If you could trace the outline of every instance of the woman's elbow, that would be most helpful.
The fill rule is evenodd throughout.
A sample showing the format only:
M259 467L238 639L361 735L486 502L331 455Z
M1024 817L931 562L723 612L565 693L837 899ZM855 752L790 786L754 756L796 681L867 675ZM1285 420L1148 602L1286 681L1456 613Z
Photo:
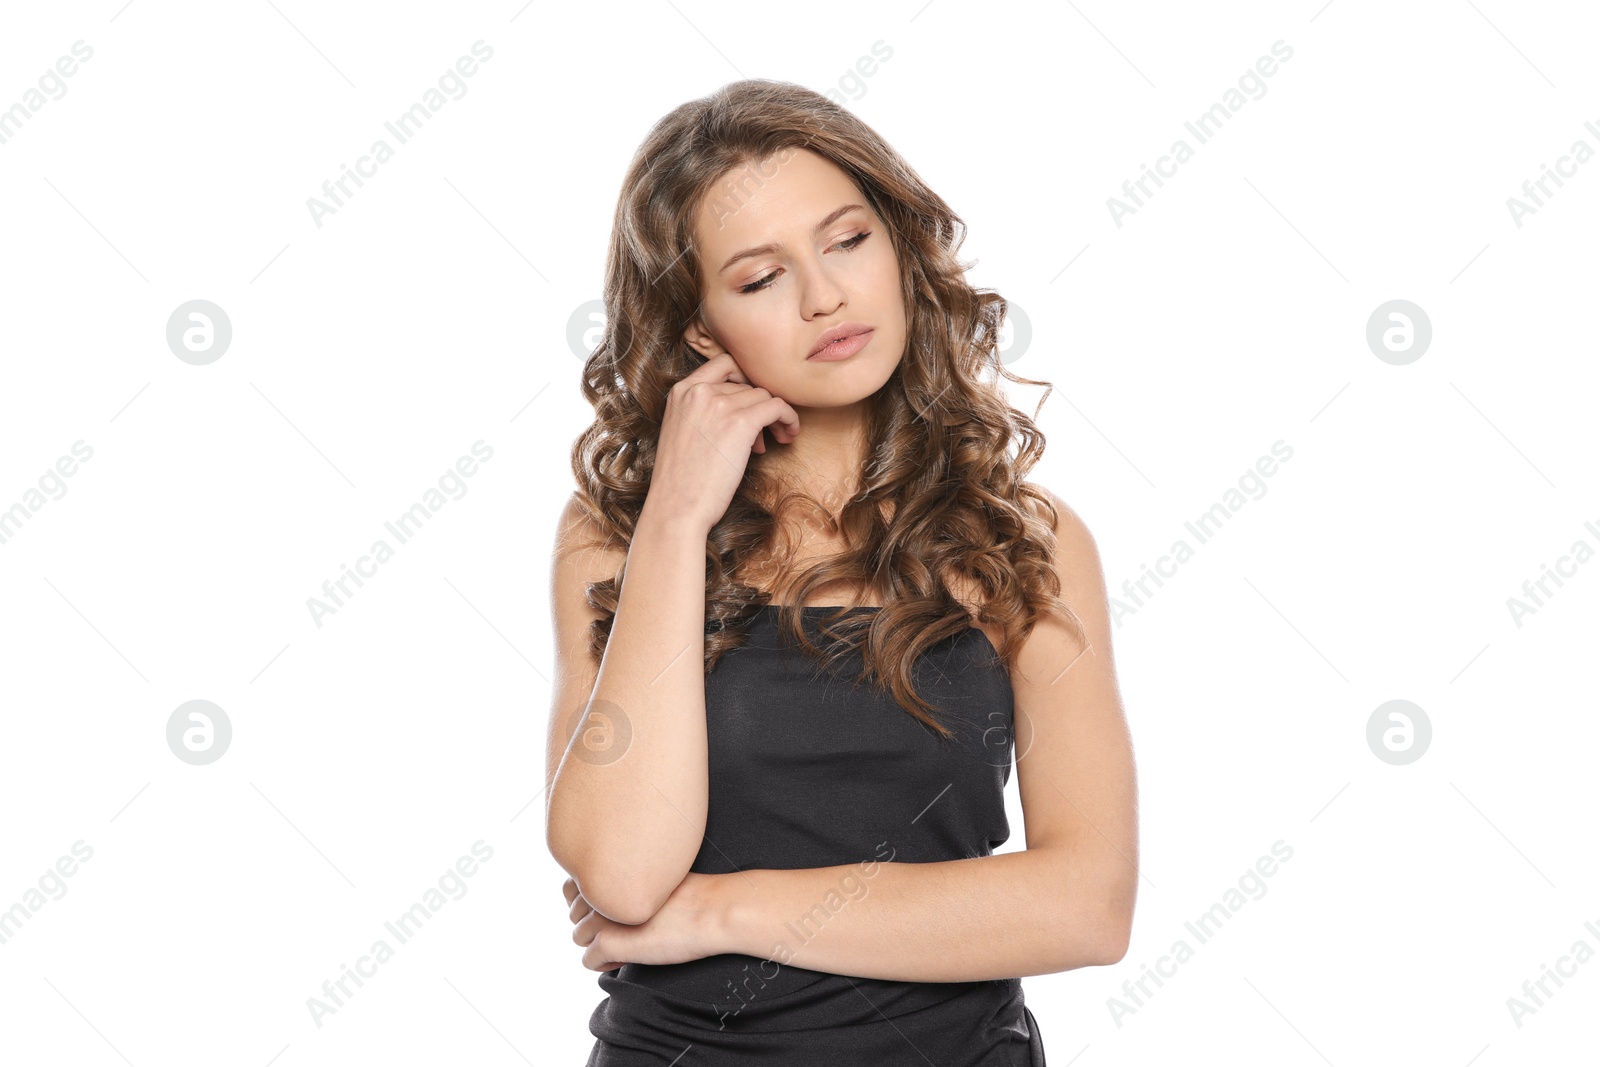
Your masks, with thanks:
M1125 889L1121 887L1113 891L1107 916L1101 926L1101 950L1099 964L1104 965L1113 965L1120 962L1125 958L1130 945L1134 903L1134 889L1130 886Z
M1106 966L1114 965L1121 962L1126 956L1131 938L1130 928L1126 925L1117 925L1103 946L1098 961L1099 965Z
M650 877L635 864L622 865L605 863L588 850L566 851L557 840L551 840L546 843L557 863L572 877L585 901L606 918L628 925L640 925L649 920L662 906L682 877L667 886L664 879Z
M666 899L666 894L658 899L641 895L636 885L631 885L626 878L596 881L591 888L585 888L586 884L582 878L574 876L583 897L595 911L615 922L627 925L642 925L654 916Z

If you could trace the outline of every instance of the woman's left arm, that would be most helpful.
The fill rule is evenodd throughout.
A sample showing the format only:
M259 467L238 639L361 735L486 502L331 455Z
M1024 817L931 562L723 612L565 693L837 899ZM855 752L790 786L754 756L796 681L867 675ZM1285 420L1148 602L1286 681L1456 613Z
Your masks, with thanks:
M1015 704L1017 774L1026 827L1026 851L931 863L874 862L804 870L754 870L716 877L707 887L712 930L728 950L825 972L904 981L970 981L1041 974L1120 961L1127 950L1138 880L1135 763L1114 669L1107 595L1096 545L1082 520L1052 493L1058 514L1054 561L1064 597L1084 625L1087 647L1055 618L1043 618L1026 640L1012 675Z
M1126 925L1116 913L1108 881L1060 849L1041 848L930 864L884 862L798 870L755 870L719 876L710 896L723 902L712 909L710 943L721 943L720 951L744 953L783 965L866 978L928 982L964 982L1027 976L1116 962L1122 955Z
M1017 776L1027 835L1025 851L928 863L892 863L892 841L873 859L857 864L797 870L754 869L723 875L691 874L657 914L640 926L621 926L574 905L575 941L590 946L585 965L602 970L621 961L665 963L719 953L742 953L786 965L859 977L906 981L951 982L1021 977L1118 962L1127 950L1138 879L1136 788L1132 748L1114 672L1107 596L1097 549L1088 529L1064 502L1050 493L1058 513L1053 560L1064 597L1084 626L1086 645L1054 617L1042 617L1028 637L1012 670Z

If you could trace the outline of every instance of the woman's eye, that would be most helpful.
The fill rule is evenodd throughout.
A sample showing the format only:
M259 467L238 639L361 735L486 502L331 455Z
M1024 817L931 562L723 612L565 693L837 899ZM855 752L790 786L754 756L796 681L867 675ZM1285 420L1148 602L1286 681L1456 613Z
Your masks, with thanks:
M757 281L740 287L740 293L752 293L768 287L776 277L778 271L773 271ZM839 243L835 246L847 252L855 250L870 236L871 231L863 231L855 236Z

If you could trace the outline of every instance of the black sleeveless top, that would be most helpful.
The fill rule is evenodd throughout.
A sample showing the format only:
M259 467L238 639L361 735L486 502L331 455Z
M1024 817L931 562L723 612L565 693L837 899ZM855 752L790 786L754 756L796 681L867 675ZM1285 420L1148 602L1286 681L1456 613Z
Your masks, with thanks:
M1008 672L985 633L975 626L930 648L912 667L916 690L957 737L947 742L866 683L852 685L862 666L860 652L849 652L830 673L781 638L776 604L752 617L744 646L726 652L705 679L709 768L707 827L692 872L722 874L750 868L793 869L852 865L828 899L787 925L786 951L775 945L768 958L728 953L674 965L626 964L597 976L606 996L588 1020L596 1042L585 1067L768 1065L806 1067L825 1062L869 1063L876 1067L1044 1067L1044 1049L1018 979L951 983L888 981L818 972L782 963L838 911L871 891L872 862L932 862L988 855L1010 835L1003 797L1013 757L1013 695ZM815 605L801 609L808 636L826 648L816 626L839 609Z

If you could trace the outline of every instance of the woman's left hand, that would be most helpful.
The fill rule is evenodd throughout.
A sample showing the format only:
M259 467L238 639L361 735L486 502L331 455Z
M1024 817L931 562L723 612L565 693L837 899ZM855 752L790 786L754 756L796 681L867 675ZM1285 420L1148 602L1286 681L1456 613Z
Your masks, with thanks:
M631 925L616 922L594 910L580 893L574 880L568 877L563 886L564 895L571 907L570 918L574 923L573 942L586 946L582 961L586 969L609 972L625 963L660 965L682 963L727 951L714 942L715 920L712 887L719 875L689 873L655 914L643 924Z

